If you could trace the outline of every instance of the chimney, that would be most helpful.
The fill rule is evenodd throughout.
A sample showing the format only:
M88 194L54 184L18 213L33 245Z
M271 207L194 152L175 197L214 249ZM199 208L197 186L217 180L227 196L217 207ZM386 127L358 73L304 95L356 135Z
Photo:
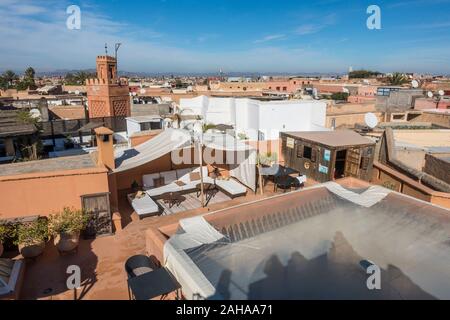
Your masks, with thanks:
M115 169L115 159L114 155L113 136L113 131L105 127L101 127L94 130L95 132L98 150L98 166L105 165L108 169L113 170Z

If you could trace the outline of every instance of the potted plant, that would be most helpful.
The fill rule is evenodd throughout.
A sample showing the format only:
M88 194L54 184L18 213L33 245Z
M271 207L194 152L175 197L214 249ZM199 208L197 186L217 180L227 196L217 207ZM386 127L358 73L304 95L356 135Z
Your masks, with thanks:
M24 258L35 258L41 255L44 251L46 242L48 238L48 222L46 218L38 218L36 221L24 223L18 226L17 231L17 238L15 239L15 243L18 247L21 254Z
M86 228L90 216L84 211L66 207L59 213L50 216L49 221L49 233L54 236L54 244L60 252L70 252L76 249L79 244L80 232Z
M3 242L5 241L7 234L7 227L5 225L1 224L0 225L0 257L1 257L4 251L4 249Z
M132 192L135 193L139 191L139 185L137 181L135 179L131 185Z

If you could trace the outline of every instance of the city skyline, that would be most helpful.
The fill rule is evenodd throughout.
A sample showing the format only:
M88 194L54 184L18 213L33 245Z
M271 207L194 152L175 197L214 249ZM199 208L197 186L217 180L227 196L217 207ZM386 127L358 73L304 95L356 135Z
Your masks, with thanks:
M4 0L0 5L0 34L3 40L0 44L0 69L21 70L31 65L39 72L48 72L56 70L85 69L93 68L91 56L105 53L104 44L109 43L109 53L113 54L115 42L124 43L119 52L119 68L126 72L165 73L216 73L221 69L226 73L238 72L259 73L343 73L351 66L355 69L365 68L385 72L397 71L442 74L450 73L450 59L446 53L449 49L450 1L445 0L381 1L374 3L367 1L349 1L323 0L312 3L300 3L296 0L277 3L266 1L237 1L159 0L134 3L119 1L58 1L52 0L34 1L24 0L20 1ZM66 26L67 15L66 8L71 5L78 5L81 10L81 30L69 30ZM369 16L366 11L370 4L377 4L381 9L381 30L369 30L365 24Z

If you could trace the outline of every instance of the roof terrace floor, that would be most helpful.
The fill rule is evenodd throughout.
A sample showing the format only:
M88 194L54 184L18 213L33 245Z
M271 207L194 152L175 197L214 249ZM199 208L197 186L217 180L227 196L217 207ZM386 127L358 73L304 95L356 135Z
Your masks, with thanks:
M71 300L75 299L94 300L128 300L127 277L124 268L125 261L133 255L146 254L145 231L151 227L157 227L163 223L176 222L180 219L190 217L204 213L211 212L262 199L275 195L272 183L267 183L264 195L249 192L247 196L217 203L212 203L206 208L200 208L162 217L155 217L139 220L137 215L131 208L126 199L126 195L121 195L119 209L122 216L124 228L121 232L113 236L100 238L91 241L81 240L77 254L60 256L52 243L48 243L44 254L34 261L27 261L27 268L21 294L21 299L33 300L37 299L48 300ZM66 282L68 275L65 270L72 265L76 265L81 268L82 278L82 288L75 292L67 289ZM306 187L310 186L315 183L308 183Z

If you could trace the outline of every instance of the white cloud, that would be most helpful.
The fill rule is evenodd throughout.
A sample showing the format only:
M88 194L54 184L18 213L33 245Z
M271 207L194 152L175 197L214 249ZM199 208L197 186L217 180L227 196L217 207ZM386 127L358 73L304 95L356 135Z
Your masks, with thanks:
M294 32L298 35L305 35L317 33L321 31L325 26L324 25L312 24L306 24L296 28Z
M263 43L275 40L281 40L286 39L286 35L284 34L272 34L274 35L270 35L263 37L265 38L259 39L254 41L254 43Z
M297 27L294 31L295 34L300 35L306 35L313 34L317 33L330 26L335 24L337 18L336 14L332 13L334 14L329 14L323 17L318 18L318 17L311 16L309 20L316 20L321 22L319 23L306 23Z

